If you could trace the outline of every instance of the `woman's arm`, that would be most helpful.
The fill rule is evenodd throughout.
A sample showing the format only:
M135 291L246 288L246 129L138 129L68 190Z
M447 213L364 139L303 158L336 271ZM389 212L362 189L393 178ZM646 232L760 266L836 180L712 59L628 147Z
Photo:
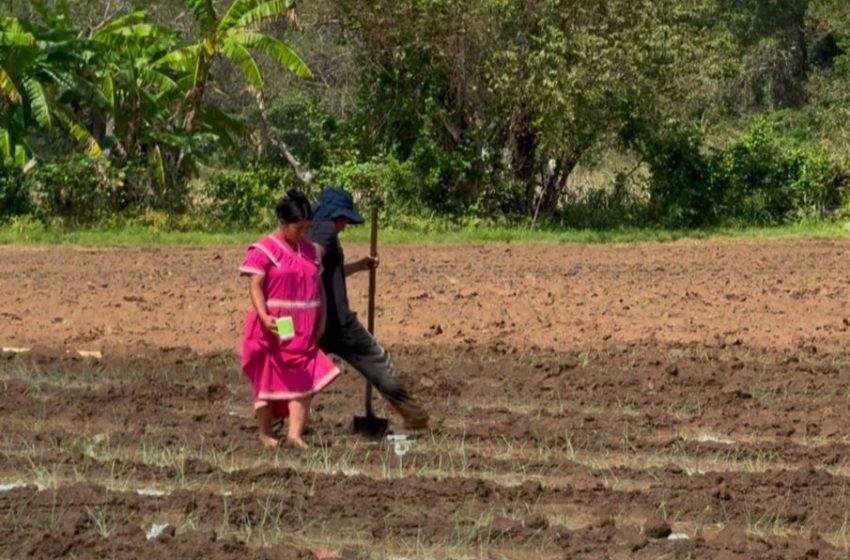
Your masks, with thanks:
M249 288L250 296L253 306L261 322L268 332L275 334L277 329L276 319L270 316L266 307L264 291L263 290L265 277L260 275L252 275Z

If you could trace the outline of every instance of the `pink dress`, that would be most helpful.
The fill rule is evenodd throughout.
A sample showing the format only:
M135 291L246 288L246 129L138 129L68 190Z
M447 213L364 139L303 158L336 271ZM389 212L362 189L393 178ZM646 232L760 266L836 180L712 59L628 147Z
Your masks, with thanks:
M242 351L242 367L253 388L254 410L269 405L273 406L276 416L288 417L288 401L295 398L311 395L328 386L341 372L331 359L318 348L323 319L320 257L315 245L302 239L296 250L276 236L270 235L253 244L240 268L242 275L259 275L264 277L264 292L268 313L273 317L292 316L296 337L287 341L265 330L255 309L250 312L245 321Z

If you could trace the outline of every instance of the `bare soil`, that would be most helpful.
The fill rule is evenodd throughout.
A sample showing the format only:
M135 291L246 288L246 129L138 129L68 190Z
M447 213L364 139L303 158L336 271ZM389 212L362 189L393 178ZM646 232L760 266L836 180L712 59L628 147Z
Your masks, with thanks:
M131 558L149 554L167 558L685 558L726 559L845 558L850 554L850 346L850 243L797 241L762 243L720 242L617 246L518 245L390 246L383 250L379 282L379 336L435 419L433 432L419 437L401 459L388 442L368 442L349 435L351 416L360 413L363 380L351 370L315 401L309 452L262 450L256 438L247 386L237 365L241 323L249 304L245 282L234 273L244 249L0 249L0 347L32 348L26 353L4 352L0 358L0 531L0 558ZM365 277L351 283L353 305L365 309ZM145 534L153 524L169 524L161 536L148 540ZM81 358L75 350L101 351L102 359ZM352 259L365 248L350 246Z

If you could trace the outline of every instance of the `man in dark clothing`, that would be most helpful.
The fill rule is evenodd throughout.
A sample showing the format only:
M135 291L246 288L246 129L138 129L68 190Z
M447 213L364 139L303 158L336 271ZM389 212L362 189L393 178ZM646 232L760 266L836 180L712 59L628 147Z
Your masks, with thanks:
M382 348L350 309L345 278L354 273L368 270L378 264L378 260L368 257L346 264L343 250L339 240L339 233L350 224L363 224L365 219L355 210L351 194L339 188L329 187L322 192L321 198L314 210L310 239L323 249L323 281L326 297L326 319L325 332L320 342L323 351L337 355L361 373L387 400L404 419L406 429L425 429L428 423L428 415L407 390L396 374L394 365L388 353Z

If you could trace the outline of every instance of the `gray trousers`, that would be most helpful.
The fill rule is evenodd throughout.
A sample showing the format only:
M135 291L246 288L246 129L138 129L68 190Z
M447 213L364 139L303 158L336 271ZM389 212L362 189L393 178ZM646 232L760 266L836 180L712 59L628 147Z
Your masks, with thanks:
M387 401L397 409L413 406L419 408L396 373L395 367L389 354L357 319L356 315L351 314L342 326L328 329L320 341L320 347L324 352L337 355L363 375Z

